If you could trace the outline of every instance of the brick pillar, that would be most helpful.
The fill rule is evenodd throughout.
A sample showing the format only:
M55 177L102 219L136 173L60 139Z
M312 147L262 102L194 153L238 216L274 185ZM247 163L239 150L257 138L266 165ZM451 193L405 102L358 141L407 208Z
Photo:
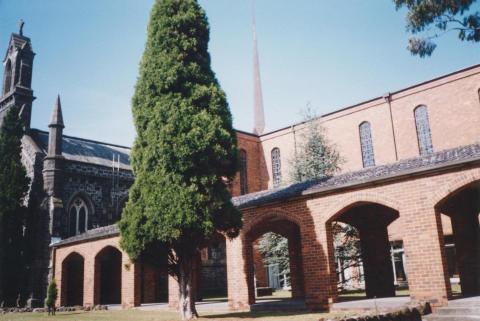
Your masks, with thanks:
M406 267L411 300L415 302L424 301L428 301L435 306L439 306L447 304L449 294L451 293L448 271L444 249L444 240L440 214L435 212L434 208L425 206L421 206L422 202L416 202L412 200L407 203L399 216L402 221L402 228L404 235L404 248L406 260Z
M289 260L290 270L290 279L292 291L292 298L305 298L304 290L302 265L301 250L301 246L300 242L299 235L291 235L288 239Z
M463 296L469 296L480 295L480 232L478 214L474 209L466 207L471 204L464 204L461 209L452 215L452 227L454 235L456 255L459 269L461 287Z
M139 263L135 263L131 262L127 254L122 253L122 265L121 288L121 300L123 308L130 308L140 306L141 296L141 273Z
M263 257L258 248L259 243L258 240L254 242L253 247L253 261L255 273L256 286L259 287L267 287L268 285L267 275L266 270L266 266L265 266L263 261Z
M176 279L170 275L168 277L168 306L173 309L178 309L179 305L179 285Z
M367 298L395 297L395 293L394 278L390 250L387 226L370 220L370 224L366 224L360 228L360 239L366 291Z
M329 266L327 248L322 247L327 244L327 235L325 229L321 226L317 226L318 230L316 234L312 225L305 225L300 227L302 261L303 265L305 303L310 310L328 310L330 302L332 298L332 290L330 285L331 273L335 273L335 270L330 271Z
M84 281L83 306L92 306L96 303L94 302L95 296L95 258L91 256L86 256L84 259Z
M250 304L254 303L253 274L253 263L252 265L250 279L253 281L249 282L248 279L249 277L246 271L247 265L247 252L245 241L242 235L232 240L226 239L226 246L227 272L228 300L228 305L231 310L250 310ZM250 258L251 256L251 243L250 245Z

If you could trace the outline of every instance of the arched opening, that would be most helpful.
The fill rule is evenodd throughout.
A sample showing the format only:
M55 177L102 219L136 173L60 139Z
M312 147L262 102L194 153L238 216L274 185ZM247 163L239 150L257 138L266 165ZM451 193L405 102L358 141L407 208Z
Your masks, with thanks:
M4 73L4 80L3 95L5 95L9 93L12 87L12 65L10 60L7 60Z
M475 182L451 193L436 205L436 211L442 214L442 226L445 244L445 255L447 268L451 284L452 291L453 295L460 294L463 296L473 296L480 295L480 227L479 223L480 203L480 182Z
M350 206L336 214L329 222L332 231L331 235L337 272L337 287L340 301L349 299L392 297L396 296L396 289L400 284L399 280L404 280L403 286L407 286L405 270L403 264L403 249L401 240L389 240L388 226L399 217L399 212L389 207L375 203L365 202L359 202Z
M300 227L295 223L285 218L277 216L271 216L254 225L245 235L247 271L248 271L247 279L250 295L249 294L251 303L265 304L269 305L288 300L298 301L299 308L305 307L304 298L305 296L303 266L301 250L301 240Z
M227 301L227 296L226 247L226 241L224 235L216 233L205 248L200 252L200 261L198 273L198 291L197 300L208 301Z
M95 258L95 298L94 300L96 304L121 304L121 279L122 257L122 253L117 249L111 246L108 246L98 253Z
M80 254L76 253L71 253L62 263L61 301L61 306L82 306L83 304L84 271L84 258Z

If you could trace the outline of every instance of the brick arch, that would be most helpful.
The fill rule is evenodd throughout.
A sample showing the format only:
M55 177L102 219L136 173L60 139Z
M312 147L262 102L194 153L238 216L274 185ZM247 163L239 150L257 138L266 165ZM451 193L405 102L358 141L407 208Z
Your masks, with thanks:
M122 265L123 253L119 248L113 245L106 245L96 252L94 258L94 304L121 304L122 275Z
M288 212L279 209L275 209L270 211L265 214L261 214L255 217L247 222L244 222L244 226L242 230L243 234L247 235L252 232L255 227L265 221L271 218L281 218L293 223L299 227L303 226L302 225L302 220L297 217L288 213Z
M436 206L449 197L463 189L475 183L480 182L480 169L477 168L472 172L468 174L463 174L459 175L454 179L446 184L441 185L437 186L437 190L432 194L431 200L432 206Z
M361 203L372 203L382 205L386 207L390 208L400 213L401 204L396 200L387 196L378 193L366 192L362 192L360 193L355 193L343 198L343 199L327 208L324 212L328 218L327 225L333 221L337 217L343 213L347 210Z
M60 304L68 306L83 305L84 301L84 290L85 268L86 256L79 253L78 251L72 250L64 258L61 263L61 267L60 300ZM80 262L75 263L78 258L82 261Z
M103 252L111 248L118 251L123 257L123 253L119 246L118 246L111 244L107 244L95 252L91 257L95 258L95 259Z

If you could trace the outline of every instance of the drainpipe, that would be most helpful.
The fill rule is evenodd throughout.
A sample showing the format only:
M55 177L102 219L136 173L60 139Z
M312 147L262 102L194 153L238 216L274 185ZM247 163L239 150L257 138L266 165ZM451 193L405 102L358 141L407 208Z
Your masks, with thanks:
M394 147L395 156L395 160L398 161L398 155L397 148L395 131L394 126L392 110L391 101L392 101L392 97L391 93L387 93L383 95L383 97L387 103L388 104L390 119L392 132Z

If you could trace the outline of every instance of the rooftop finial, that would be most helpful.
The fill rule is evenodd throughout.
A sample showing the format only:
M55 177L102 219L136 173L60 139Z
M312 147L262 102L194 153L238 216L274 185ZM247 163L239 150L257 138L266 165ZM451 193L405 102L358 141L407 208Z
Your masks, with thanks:
M25 23L23 19L20 19L18 24L19 28L19 35L23 36L23 28Z
M62 127L63 129L64 125L63 118L61 107L60 97L58 94L56 101L53 111L51 120L49 126L50 127L55 127L53 126Z

